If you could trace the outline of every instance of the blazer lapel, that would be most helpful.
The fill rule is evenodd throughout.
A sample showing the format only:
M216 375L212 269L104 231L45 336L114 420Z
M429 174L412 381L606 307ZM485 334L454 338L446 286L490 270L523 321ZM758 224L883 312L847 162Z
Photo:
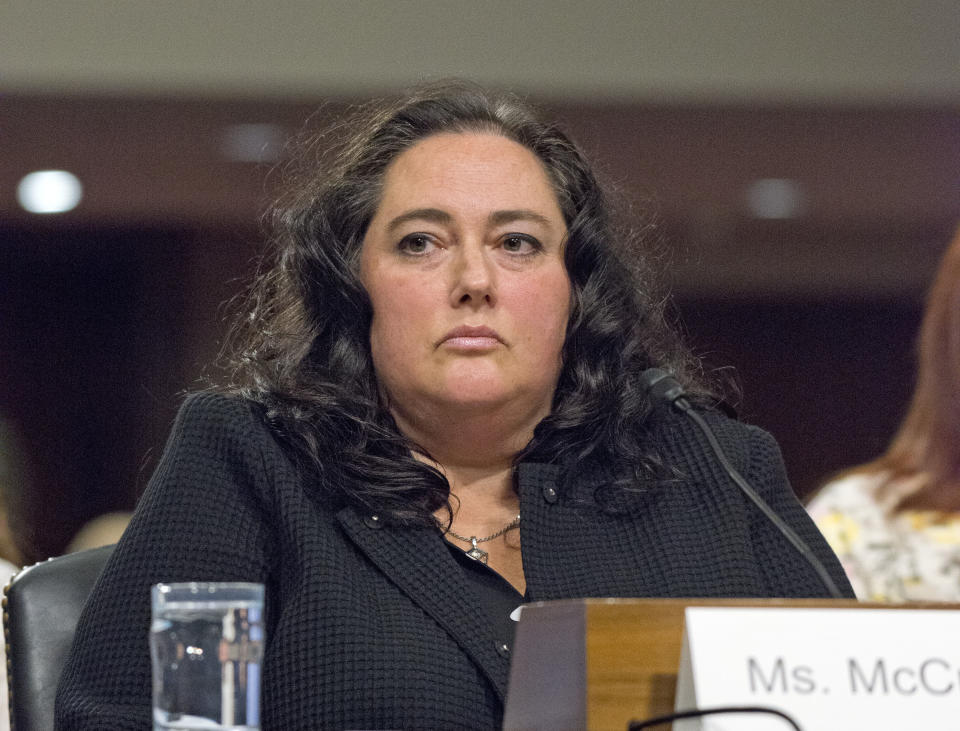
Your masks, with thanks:
M509 659L499 654L491 620L475 598L475 592L438 532L429 528L407 529L390 526L369 515L362 516L351 506L340 511L337 517L349 536L373 563L412 600L444 628L489 678L502 701L505 696L509 671Z

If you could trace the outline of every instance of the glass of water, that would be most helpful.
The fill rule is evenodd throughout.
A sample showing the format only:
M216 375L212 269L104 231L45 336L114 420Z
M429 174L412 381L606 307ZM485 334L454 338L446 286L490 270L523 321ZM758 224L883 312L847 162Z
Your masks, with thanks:
M188 583L156 584L152 588L152 620L150 637L153 677L153 714L155 731L192 731L203 729L258 730L260 721L260 674L264 643L263 610L264 587L260 583L192 582Z

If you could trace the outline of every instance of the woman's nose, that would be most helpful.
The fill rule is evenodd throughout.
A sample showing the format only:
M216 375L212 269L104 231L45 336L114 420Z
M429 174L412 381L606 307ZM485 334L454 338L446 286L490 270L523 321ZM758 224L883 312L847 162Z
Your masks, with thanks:
M493 305L496 299L496 271L489 252L484 246L465 243L459 247L453 269L453 280L451 292L451 304L455 306L467 304L477 306L482 304Z

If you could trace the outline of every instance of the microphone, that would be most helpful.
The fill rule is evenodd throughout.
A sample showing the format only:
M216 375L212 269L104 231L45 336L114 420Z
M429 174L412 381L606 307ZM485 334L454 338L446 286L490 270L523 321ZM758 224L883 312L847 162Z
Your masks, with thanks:
M824 566L807 545L781 517L769 507L730 462L709 425L693 408L686 396L683 386L670 374L659 368L652 368L644 371L640 377L654 406L666 405L672 407L694 421L706 438L714 454L728 475L738 487L803 557L817 573L822 583L833 598L845 598L838 589Z

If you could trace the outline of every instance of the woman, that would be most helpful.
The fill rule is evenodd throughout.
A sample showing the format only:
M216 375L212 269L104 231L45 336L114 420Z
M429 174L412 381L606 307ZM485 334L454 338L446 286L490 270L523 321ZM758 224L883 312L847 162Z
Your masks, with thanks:
M816 575L725 478L700 436L669 413L653 414L638 375L653 363L686 373L646 282L635 276L610 222L603 194L577 147L515 99L456 84L427 87L371 114L333 158L332 167L302 185L277 215L277 261L255 287L232 390L192 396L182 409L161 463L86 611L60 691L58 713L63 728L87 728L108 717L115 728L138 727L149 720L148 589L154 581L245 580L267 583L268 647L264 663L264 728L496 728L502 717L513 628L509 615L521 602L587 596L817 596L824 591ZM779 513L812 544L843 586L842 571L788 488L777 446L768 435L710 411L708 417L735 462Z
M908 414L885 454L873 462L848 470L823 487L807 507L839 555L859 598L877 601L960 601L960 380L960 232L943 258L928 299L918 347L918 378Z

